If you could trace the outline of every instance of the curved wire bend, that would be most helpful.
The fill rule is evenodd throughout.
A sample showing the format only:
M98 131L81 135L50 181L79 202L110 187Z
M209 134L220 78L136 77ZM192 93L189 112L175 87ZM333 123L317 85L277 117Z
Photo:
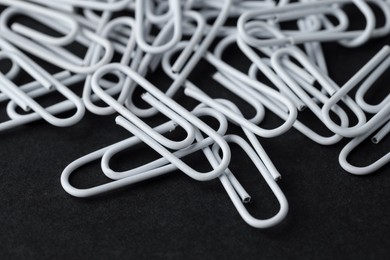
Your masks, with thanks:
M340 153L338 158L339 162L343 169L354 175L367 175L372 173L376 171L384 166L390 162L390 152L384 155L376 161L371 164L367 166L361 167L355 166L347 161L348 156L354 149L371 135L382 126L382 128L372 139L373 142L376 143L386 136L390 131L390 118L388 115L387 121L383 124L379 124L364 134L353 139L344 147Z
M232 201L234 205L245 222L252 226L256 228L268 228L273 226L281 222L286 216L288 212L288 204L287 200L285 196L275 181L268 172L256 153L248 143L244 139L239 136L235 135L226 135L224 137L227 142L234 143L240 146L245 153L247 154L270 188L279 202L280 208L278 212L272 217L268 219L258 219L252 216L245 207L239 198L236 192L226 176L222 175L220 179L224 187ZM218 152L219 148L216 144L213 147L213 153L216 158L220 160Z
M336 105L336 103L343 99L347 94L350 91L359 83L370 73L379 69L383 71L380 66L382 64L387 60L390 59L390 46L385 46L368 62L348 81L326 102L322 108L322 114L323 120L329 129L338 134L347 137L355 137L363 134L368 131L379 123L383 121L388 115L390 110L390 102L386 104L382 109L366 122L362 121L354 126L350 127L342 127L338 125L331 119L330 115L330 111L332 107ZM390 65L387 61L387 66Z

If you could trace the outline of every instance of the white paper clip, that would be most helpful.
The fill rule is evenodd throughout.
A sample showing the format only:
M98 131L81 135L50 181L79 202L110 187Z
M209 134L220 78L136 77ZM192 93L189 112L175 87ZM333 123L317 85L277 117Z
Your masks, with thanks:
M339 155L339 162L343 169L354 175L365 175L370 174L376 171L384 166L390 162L390 152L389 152L371 164L366 166L355 166L347 161L348 155L366 139L379 129L380 129L374 137L372 137L372 142L376 143L380 142L390 131L390 110L387 108L387 119L382 122L378 124L367 132L361 135L356 137L349 142L342 150Z
M372 37L380 37L386 35L390 30L390 9L388 5L382 1L376 0L371 0L366 2L362 0L355 0L351 1L345 0L325 0L320 2L294 3L279 7L252 11L244 13L239 19L237 25L238 31L241 37L251 46L264 46L276 44L297 44L309 41L338 41L346 47L355 47L363 44ZM315 32L294 34L277 39L261 39L254 37L247 33L246 29L246 25L251 19L264 20L275 17L280 20L287 19L290 15L293 18L301 18L308 15L316 14L320 14L321 7L325 7L334 4L349 4L354 3L364 15L366 22L366 26L364 30L356 31L340 31L336 28L332 27L328 30ZM384 14L386 19L384 27L379 28L375 28L376 22L373 12L367 2L378 5ZM262 22L264 29L270 28L267 24ZM307 11L309 8L310 12Z
M115 153L141 142L140 137L134 136L124 140L91 153L84 156L74 161L65 168L61 176L61 184L66 191L73 196L80 197L88 197L98 195L102 193L110 191L142 181L168 173L178 169L177 165L172 163L164 157L155 161L146 164L135 169L119 173L113 171L108 167L104 166ZM77 188L71 185L69 181L70 175L77 169L102 157L102 168L105 174L114 180L114 181L90 188L82 189ZM182 157L200 150L215 143L212 138L208 137L198 142L193 144L185 149L174 152L173 155L178 160ZM218 114L207 108L196 108L193 113L199 116L206 115L217 116L215 117L219 122L219 129L216 130L218 134L224 134L227 129L227 123L224 117L219 116ZM161 133L171 131L177 126L172 120L154 128L155 131ZM127 120L122 117L117 117L116 122L127 129L129 125ZM222 166L214 167L213 171L217 170ZM226 165L221 168L226 169ZM238 183L233 184L238 186Z
M118 11L126 9L130 4L133 0L107 0L101 1L79 0L52 0L50 4L63 5L69 5L73 7L77 7L90 9L99 11L103 11L107 10L112 11ZM42 4L48 4L46 0L29 0L35 2Z
M0 0L0 4L11 6L13 8L7 8L8 10L3 11L0 18L0 29L3 34L11 35L17 33L43 43L54 45L65 45L71 43L75 38L79 30L79 24L72 17L61 12L50 9L24 1ZM7 25L10 16L21 14L33 18L37 16L45 17L51 21L52 25L54 20L65 26L69 31L66 32L64 36L58 37L50 36L28 27L19 23L12 23L10 29Z
M92 78L92 89L100 98L110 105L119 113L131 122L126 124L132 132L138 133L140 138L152 145L155 150L178 164L178 168L188 174L192 177L199 180L209 180L219 175L230 161L230 150L223 138L198 118L174 101L136 72L127 67L120 64L113 63L102 67L95 72ZM159 111L171 117L176 121L183 121L182 126L187 121L191 124L190 128L184 127L187 132L187 138L182 141L173 141L169 140L157 133L136 116L120 104L112 97L104 92L99 85L99 80L105 74L117 70L131 78L148 92L142 96L145 101L153 104ZM180 149L191 143L194 139L194 130L192 127L196 127L200 129L213 139L217 143L221 146L224 156L224 160L221 168L208 174L203 174L195 172L182 162L177 160L168 150L161 145L175 149ZM133 123L137 125L135 127Z
M312 86L303 81L299 83L290 76L283 67L281 63L281 58L285 55L289 55L295 58L298 62L302 64L305 69L309 71L322 87L331 96L340 88L317 67L309 61L305 54L299 49L293 46L291 47L281 49L274 53L271 59L272 66L278 74L288 85L293 91L310 109L319 120L323 121L322 112L318 104L313 101L313 99L308 95L311 94L319 100L320 102L325 104L329 99L328 97ZM361 124L365 122L366 118L361 109L350 97L346 96L343 101L358 119L358 124ZM347 114L338 106L333 107L333 111L340 119L342 127L347 127L349 122ZM334 142L341 140L342 136L334 137ZM329 125L324 122L325 126Z
M322 108L322 115L323 121L333 132L346 137L355 137L363 134L383 121L388 115L390 107L390 102L386 103L381 110L377 112L374 116L367 121L365 120L360 120L354 126L348 127L342 127L338 125L331 119L330 115L330 111L333 106L338 102L344 98L347 94L369 74L374 72L378 69L383 72L383 67L380 67L381 64L386 64L387 68L390 64L388 61L390 58L390 46L385 46L368 62L349 80L327 101L324 104Z
M57 39L47 35L48 40L42 41L36 41L36 39L42 39L43 35L37 35L31 39L17 33L8 28L8 24L11 18L15 15L22 12L25 13L29 11L22 9L19 10L13 7L10 7L3 11L0 17L0 31L3 37L14 45L27 52L61 68L75 73L86 74L91 73L101 66L108 63L111 59L113 55L113 47L109 41L83 28L77 29L77 33L74 37L75 41L85 46L87 46L93 42L102 46L105 51L99 61L88 66L85 65L83 60L67 50L63 46L44 43L50 40L54 41L57 40L66 42L61 38ZM69 30L67 27L72 27L72 23L67 24L63 23L52 23L52 20L45 17L30 13L28 15L52 28L53 28L60 32L65 33ZM73 34L68 34L67 38L72 38Z
M116 145L111 147L105 151L101 161L101 167L105 175L110 178L115 180L133 176L151 169L155 169L163 166L169 163L164 157L149 163L145 164L134 169L118 172L110 168L110 161L115 155L128 148L134 145L134 141L131 139L127 139L128 141L121 142ZM219 123L219 128L215 130L218 134L223 135L226 133L228 126L226 118L220 113L211 108L198 106L191 113L198 117L211 117L216 119ZM183 149L174 152L173 154L179 158L186 156L193 152L194 146L198 145L195 143ZM176 168L173 164L172 166Z

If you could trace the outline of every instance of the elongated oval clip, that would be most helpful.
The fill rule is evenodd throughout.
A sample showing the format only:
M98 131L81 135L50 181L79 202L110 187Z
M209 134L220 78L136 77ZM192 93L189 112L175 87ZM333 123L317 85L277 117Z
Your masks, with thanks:
M65 45L70 43L74 40L76 36L79 31L79 25L75 19L70 16L52 9L50 9L24 1L0 0L0 4L5 4L13 7L12 15L18 15L22 14L34 19L35 16L42 16L47 18L51 20L51 22L56 21L65 26L69 30L64 36L56 37L51 36L38 31L18 23L11 23L11 30L7 25L7 21L9 21L9 15L4 15L4 11L2 14L0 20L0 30L9 35L17 33L46 44L57 45Z
M134 140L129 138L127 142L121 142L118 146L113 146L105 152L102 158L101 163L101 167L105 175L110 178L114 180L132 176L144 172L148 170L155 169L163 166L169 163L164 157L133 169L120 172L117 172L111 169L109 165L111 158L120 152L134 145ZM218 121L219 125L218 129L216 130L218 134L223 135L227 132L228 124L226 118L220 113L210 108L206 107L201 107L197 106L192 112L195 116L202 117L206 116L214 118ZM172 153L178 158L181 158L188 155L193 152L193 146L198 144L195 144Z
M274 44L294 44L303 43L309 41L320 41L339 40L342 45L349 47L356 47L366 42L371 37L380 37L386 35L390 30L390 8L383 1L373 0L369 1L357 0L325 0L320 2L294 3L279 7L252 11L244 13L239 19L237 25L240 36L249 44L254 47L271 45ZM310 9L313 14L317 14L321 7L329 6L333 4L348 4L350 3L354 3L364 15L366 19L366 26L364 30L356 31L338 31L333 28L329 31L309 32L310 33L305 32L291 35L288 35L281 39L267 39L265 40L254 37L247 33L246 25L250 20L257 19L257 20L262 19L264 20L279 16L291 16L291 13L299 17L300 12L304 16L309 15L309 13L304 10ZM379 28L375 28L376 20L372 10L367 3L368 2L378 5L384 14L386 19L384 27ZM264 28L271 28L265 23L263 23Z
M93 43L95 43L103 47L104 52L99 61L88 66L85 65L83 60L79 57L67 50L64 45L60 46L45 43L45 41L36 41L19 34L13 32L8 26L10 19L20 11L18 9L11 7L3 11L0 17L0 28L1 36L8 41L19 48L31 54L57 66L65 70L71 71L75 73L86 74L94 72L98 68L110 61L113 55L113 48L111 43L106 39L97 35L89 30L82 28L76 31L77 33L74 38L75 42L82 44L80 45L88 46ZM69 30L67 25L54 23L47 17L34 16L35 19L51 27L60 32L65 33Z
M77 188L70 184L69 178L72 173L79 168L100 158L109 150L125 144L135 144L141 142L141 141L136 135L127 139L103 148L79 158L68 165L61 174L61 184L65 191L73 196L82 198L94 196L111 191L136 183L162 175L173 171L177 169L176 164L167 164L160 167L154 167L154 164L143 168L145 171L140 172L137 174L126 177L94 187L81 189ZM179 151L175 154L178 156L177 159L190 153L193 153L211 145L215 143L211 138L207 138L199 142L194 144L182 151ZM175 122L169 121L155 128L154 131L162 133L173 130L175 127ZM118 117L119 121L124 120L125 123L127 120L122 117Z
M74 7L77 7L89 9L100 11L107 11L105 10L114 11L118 11L123 10L127 7L128 7L132 0L117 0L113 1L109 0L100 1L80 0L51 0L51 2L53 2L60 5L60 4L65 5L70 5ZM31 1L43 4L47 4L47 0L29 0Z
M331 95L335 93L340 88L328 77L321 72L320 69L310 62L305 54L299 48L292 46L290 47L281 49L275 52L271 58L271 62L273 67L278 74L288 85L293 91L310 109L319 120L323 121L322 113L321 109L317 103L315 103L308 93L314 94L314 96L320 101L325 104L329 99L328 97L312 86L303 81L299 83L290 76L282 65L281 58L285 55L289 55L295 58L306 69L307 69L326 91ZM357 118L359 126L367 121L365 115L358 105L348 96L342 100L351 110ZM334 106L332 109L340 119L342 127L348 127L348 117L344 111L339 107ZM335 135L335 139L341 140L341 135ZM329 125L324 122L325 126Z
M322 108L322 112L323 120L329 129L338 134L347 137L355 137L363 134L383 121L388 115L390 108L390 102L384 105L382 109L366 122L360 122L354 126L350 127L342 127L336 124L331 118L329 112L334 105L341 100L358 84L370 73L374 72L379 69L383 71L380 65L383 64L390 65L388 61L390 58L390 46L385 46L365 65L349 80L326 102Z
M218 176L227 166L230 160L230 151L229 147L222 137L206 124L172 99L164 95L164 93L132 69L126 66L112 62L112 64L106 65L97 70L92 77L92 89L102 100L111 105L122 115L132 122L127 124L128 126L130 123L130 128L138 132L148 141L160 150L167 154L172 154L160 145L162 140L169 145L168 140L164 140L161 135L155 133L152 129L136 116L120 104L116 102L114 98L104 92L99 85L99 81L106 73L117 70L128 76L148 92L142 96L145 100L153 105L162 112L169 112L172 117L176 113L175 118L185 118L193 127L197 127L221 146L224 156L220 168L206 175L199 173L193 173L191 177L200 180L209 180ZM188 129L189 131L187 141L194 137L193 134L193 129ZM133 126L131 123L136 123L137 126Z
M0 58L10 58L19 64L19 66L23 68L44 87L48 88L52 87L72 102L76 108L76 112L68 118L59 118L54 116L41 106L36 101L3 75L0 74L0 83L1 90L26 111L30 109L30 108L36 112L48 122L56 126L63 127L75 124L77 122L82 118L85 112L85 108L80 98L71 91L54 77L44 70L37 64L21 53L7 52L2 51L0 54ZM4 130L6 125L2 125L0 129Z

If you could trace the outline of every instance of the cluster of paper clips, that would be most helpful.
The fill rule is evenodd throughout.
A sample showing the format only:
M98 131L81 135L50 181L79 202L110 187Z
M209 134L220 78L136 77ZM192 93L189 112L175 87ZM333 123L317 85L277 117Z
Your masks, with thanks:
M98 115L119 114L115 122L130 132L132 137L90 153L69 164L62 173L61 183L66 192L77 197L88 197L136 183L177 170L198 181L208 181L218 178L241 216L250 225L257 228L265 228L275 225L284 219L288 210L287 200L277 183L281 176L257 138L275 138L294 128L318 144L333 145L345 137L352 139L342 150L339 157L340 164L348 172L359 175L372 173L390 162L390 152L366 168L354 166L347 160L349 153L370 136L376 144L390 132L390 94L378 104L368 104L364 96L390 65L390 47L385 46L376 55L342 86L335 83L328 74L326 61L321 42L334 41L347 48L360 46L371 39L388 35L390 31L390 3L383 0L302 0L298 1L280 0L217 0L211 1L197 0L0 0L3 9L0 16L0 59L11 61L8 71L0 72L0 100L6 102L9 120L0 124L0 129L4 130L42 119L55 126L63 127L75 124L82 119L86 110ZM241 147L274 194L280 206L278 212L269 219L257 219L250 214L244 205L251 198L229 168L231 160L231 143ZM249 104L257 113L248 119L232 100L212 97L205 93L205 88L190 81L189 76L202 60L216 69L212 79L226 90ZM118 153L142 142L160 154L161 158L129 170L118 172L110 168L110 160ZM100 159L102 172L113 181L83 190L72 186L68 178L76 169ZM327 136L321 135L297 119L298 112L308 108L333 135ZM226 51L230 45L236 45L243 56L252 62L246 73L225 61ZM202 152L210 165L209 172L199 172L182 159L196 152ZM159 67L172 81L167 90L163 91L146 79ZM37 98L49 95L58 91L66 100L46 107L39 104ZM365 23L364 28L351 30L349 14L351 8L357 9ZM259 126L267 112L281 118L283 123L272 129ZM182 93L199 104L190 111L172 97ZM158 114L170 120L154 128L144 119ZM182 127L187 135L181 140L172 140L165 135L178 127ZM58 67L62 71L53 75L44 69L32 56ZM142 98L150 107L138 107L133 98L136 88L142 88ZM35 80L19 87L14 80L22 73L27 73ZM230 124L241 127L244 135L226 134ZM82 96L76 95L70 86L79 83L83 85ZM218 123L217 129L206 123L201 117L214 118ZM51 33L29 26L26 20L41 26ZM385 21L379 25L376 12L380 12ZM353 98L349 93L355 87L357 91ZM67 118L57 116L68 111ZM265 76L267 83L260 79L259 74ZM350 124L352 116L357 123ZM21 107L26 113L17 112Z

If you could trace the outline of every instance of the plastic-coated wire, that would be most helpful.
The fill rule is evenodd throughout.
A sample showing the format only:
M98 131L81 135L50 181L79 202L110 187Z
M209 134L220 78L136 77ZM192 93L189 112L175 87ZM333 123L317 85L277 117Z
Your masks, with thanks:
M14 10L13 15L22 14L33 18L38 15L47 17L55 21L58 21L67 26L69 31L66 35L59 37L53 37L18 23L12 23L11 27L12 30L9 29L6 21L9 21L9 17L4 18L2 13L0 24L0 29L2 33L6 32L9 36L10 35L14 34L13 31L38 41L42 42L46 44L57 45L65 45L71 43L75 39L76 35L80 30L79 25L73 18L60 12L37 5L27 2L23 1L5 0L0 0L0 4L12 6Z
M118 145L118 143L103 148L81 157L69 164L63 171L61 175L61 184L65 191L71 195L76 197L80 197L84 198L98 195L102 193L110 191L124 187L141 181L155 177L165 173L165 172L160 169L158 170L153 170L140 174L126 178L89 188L80 189L75 187L70 184L69 179L70 175L76 170L81 167L91 162L100 158L104 153L108 149L113 146ZM175 128L175 124L171 121L156 128L155 131L161 132L167 132ZM136 141L139 140L136 136L132 138Z
M154 24L158 25L162 23L165 23L172 18L173 14L173 9L171 4L169 1L163 2L161 2L156 8L154 5L151 0L145 0L145 7L144 5L145 12L145 16L148 21Z
M273 180L277 180L281 179L281 175L262 146L257 138L255 134L248 129L244 127L242 127L242 129L249 141L265 166L266 172L267 172L275 179ZM220 99L216 99L216 101L221 103L233 111L238 114L242 114L238 107L235 104L228 100Z
M342 150L339 155L339 162L343 169L354 175L365 175L370 174L376 171L390 162L390 152L389 152L371 164L367 166L361 167L355 166L349 163L347 160L348 155L360 144L382 126L384 130L382 138L390 131L390 109L387 114L387 119L378 124L365 133L352 139ZM382 130L379 131L382 132Z
M114 27L121 25L127 25L131 30L131 34L130 34L121 59L121 63L127 66L132 57L131 56L136 47L135 33L134 28L135 26L134 19L127 17L120 17L112 20L105 24L101 31L100 35L106 39L111 31L112 32ZM96 114L105 115L111 114L116 111L110 106L106 107L101 107L94 104L91 99L92 94L91 83L91 79L92 75L88 75L85 82L82 95L86 108L90 111ZM129 92L130 84L130 79L126 77L121 88L117 90L121 92L120 93L117 99L119 103L123 104L126 99ZM91 62L92 64L98 61L102 49L96 46L91 57ZM133 57L133 61L131 65L132 69L137 66L139 57ZM113 94L117 94L117 92L113 92Z
M384 137L390 133L390 122L389 122L379 130L371 139L372 142L376 144L380 142Z
M157 133L142 120L128 110L121 104L117 102L114 98L103 90L99 84L99 79L103 78L103 76L117 70L122 73L129 74L126 76L133 75L130 77L143 87L157 90L157 88L140 76L134 76L135 72L131 70L131 72L126 71L126 68L131 69L121 64L112 63L102 67L94 73L91 82L93 91L104 101L119 113L136 124L141 129L160 143L169 148L176 150L184 148L193 142L194 138L194 130L191 124L182 117L177 115L173 110L162 107L155 107L163 114L172 119L186 131L187 135L185 139L179 141L175 141L168 139L160 134Z
M172 17L170 21L164 26L173 26L174 30L173 36L170 41L162 45L158 46L154 46L147 43L145 39L144 32L144 24L145 8L146 0L136 0L136 8L135 15L136 25L135 29L137 37L136 36L137 43L145 52L156 53L161 53L166 51L170 49L176 45L180 40L182 36L181 27L182 29L182 18L181 11L180 0L169 0L170 10L172 7Z
M207 50L217 36L218 31L226 21L228 17L229 11L233 0L224 0L224 3L219 14L208 33L200 44L196 49L196 51L188 61L184 68L180 71L179 75L176 79L170 86L166 92L165 95L171 98L178 90L181 87L200 60L207 51ZM146 117L154 115L157 111L152 108L148 108L150 109L142 110L142 116ZM136 114L139 115L139 113Z
M0 123L0 127L1 131L9 130L10 129L29 123L42 119L42 116L38 113L34 112L26 114L19 114L16 112L17 104L11 100L7 106L7 113L11 120ZM68 100L63 101L58 103L51 106L45 108L46 112L53 115L61 113L67 111L75 109L75 105L72 101ZM35 98L54 91L54 89L48 90L42 87L39 87L27 93L31 98ZM61 80L60 80L62 84L67 85L72 83L81 81L85 77L82 75L77 75ZM32 83L40 84L36 82Z
M234 41L235 39L240 49L259 69L275 86L293 102L299 111L303 111L306 107L305 103L296 96L286 85L283 81L276 73L272 71L270 67L265 64L262 60L242 39L238 37L234 37Z
M290 75L286 72L281 63L281 58L285 55L290 55L300 62L317 80L326 91L331 95L335 93L334 86L329 78L325 75L314 65L310 63L310 62L301 50L295 47L281 49L274 53L271 58L271 62L273 67L278 74L298 96L322 122L322 113L321 109L310 97L307 92L315 91L313 86L307 86L305 92ZM358 120L358 124L360 125L366 122L366 118L365 115L360 108L351 98L348 97L343 100L346 104L356 116ZM316 98L320 98L321 94L317 91ZM326 103L329 100L321 99L322 102ZM340 108L336 108L335 107L336 111ZM301 85L305 87L305 84Z
M305 70L296 65L295 63L286 58L286 59L283 60L284 66L285 66L303 79L312 84L315 82L315 79ZM275 51L276 51L281 47L277 46L272 46L274 47L257 47L255 48L269 57L271 57ZM260 32L259 31L258 25L259 21L254 21L247 24L247 32L255 35ZM217 47L214 52L216 56L220 57L220 53L219 55L216 54L221 52L223 50L219 50L224 48L221 40L221 44L217 46ZM282 34L273 27L270 27L274 29L272 29L272 33L276 35L278 37L282 37ZM239 40L241 47L243 47L247 50L249 50L249 48L245 48L242 43L245 42L240 38L239 34L238 37L237 44ZM304 106L302 102L301 106Z
M16 110L18 105L12 100L7 104L7 114L12 120L7 121L2 123L1 126L3 130L8 129L25 124L38 120L42 118L38 113L19 114ZM22 89L27 92L31 98L35 98L43 96L55 91L55 89L50 89L48 90L40 86L39 82L32 82L20 87ZM53 114L53 115L69 111L75 109L75 105L69 100L65 100L51 106L45 108L47 112ZM66 70L65 72L57 74L59 76L54 75L62 84L66 86L76 84L84 80L85 80L85 75L79 74L67 77L68 73L69 74ZM102 81L100 82L105 88L109 88L109 92L118 87L111 82L107 81ZM96 95L92 95L92 100L95 101L99 99ZM121 87L122 83L118 81L117 85Z
M328 75L328 71L325 57L320 43L318 42L308 42L304 44L305 51L307 54L309 59L321 69L321 71ZM317 30L317 27L312 25L313 20L319 23L320 23L320 18L316 16L313 15L308 17L304 19L300 19L297 23L300 30L303 31L312 32Z
M169 162L163 157L152 162L145 164L134 169L118 172L111 169L109 165L110 161L115 155L124 150L134 145L134 142L128 138L128 142L120 142L117 146L113 146L105 152L103 156L102 155L101 166L102 170L106 176L114 180L132 176L138 174L147 170L154 169L163 166ZM216 131L218 134L223 135L226 133L228 127L226 118L219 112L209 108L205 107L200 107L198 106L191 112L195 115L199 117L210 116L216 119L219 123L219 127ZM191 149L184 148L186 149L179 150L173 153L176 157L180 158L189 154L193 151Z
M355 126L349 127L341 127L334 122L331 118L329 113L331 108L338 102L346 96L349 91L350 91L370 73L376 70L381 63L385 61L390 54L390 46L385 46L368 62L348 81L326 102L322 108L322 117L323 121L329 129L338 134L347 137L355 137L363 134L368 131L376 125L384 120L387 116L389 112L390 108L390 103L387 103L382 109L366 122L367 121L359 121Z
M229 85L222 85L227 89L239 97L250 105L255 109L256 113L252 118L247 120L255 124L259 124L263 120L265 113L264 106L255 99L245 92L243 92L236 88ZM165 54L162 60L162 67L165 73L174 80L179 76L172 72L172 67L170 63L171 56L175 54L176 49ZM188 80L184 81L184 88L191 88L198 89L193 83ZM177 50L185 46L187 42L183 42L177 46Z
M292 3L288 5L274 8L253 11L247 12L240 17L237 24L238 31L241 37L251 46L257 46L275 44L285 44L289 43L294 44L303 43L309 41L328 41L341 40L344 46L355 47L364 43L371 37L379 37L388 33L390 29L390 8L382 1L374 0L366 1L372 3L373 3L379 6L385 16L385 24L383 27L375 29L375 17L366 2L359 0L353 2L365 16L367 24L365 30L357 31L344 31L338 32L326 31L306 33L286 37L282 39L263 40L254 38L247 33L245 26L247 22L255 18L258 19L271 17L284 12L290 12L304 10L311 8L313 15L317 13L319 7L334 4L344 4L351 3L351 1L343 0L325 0L320 2L296 3ZM266 22L262 24L266 27ZM352 39L352 40L348 42L344 41Z
M17 87L21 90L26 93L36 89L42 87L42 84L38 81L33 81L31 82ZM53 75L56 79L61 81L71 76L71 74L67 71L63 71ZM0 102L7 101L9 100L9 97L3 93L0 93ZM13 64L16 64L14 61ZM48 89L46 88L45 88L43 89Z
M196 21L197 26L195 31L194 31L190 40L187 45L180 54L173 65L172 66L172 71L175 73L179 73L185 64L185 63L189 58L194 50L195 50L195 46L200 42L203 36L204 30L206 23L202 16L196 12L191 11L187 11L183 13L185 18L187 17L192 19Z
M260 92L277 100L286 106L288 110L288 117L284 123L278 127L274 129L270 129L262 131L257 130L258 134L264 137L272 137L277 136L284 133L290 129L297 117L297 110L293 103L288 99L273 89L262 83L254 80L245 74L235 69L226 63L220 60L216 57L210 53L206 53L206 60L218 69L218 70L230 75L235 78Z
M19 62L20 66L26 68L30 72L34 72L32 76L36 78L41 84L47 88L51 87L55 89L65 97L73 102L76 108L76 112L71 116L67 118L61 118L55 117L49 113L40 105L28 95L14 85L9 81L7 81L5 77L1 78L2 86L3 86L2 91L7 90L7 86L9 86L8 90L6 94L11 96L17 104L21 106L25 110L31 109L40 114L40 116L50 123L60 127L64 127L72 125L81 120L85 112L85 107L79 98L71 91L52 76L27 57L19 53L6 52L2 51L2 57L10 57L14 59L18 56L18 61L23 61L23 63ZM1 126L0 130L4 130ZM35 76L40 75L39 78Z
M106 147L86 155L74 161L65 168L61 175L61 184L65 191L73 196L80 197L88 197L97 195L120 188L158 176L172 171L178 168L173 164L168 164L162 167L152 169L137 175L124 178L94 187L84 189L80 189L72 186L69 181L70 175L77 169L93 161L98 159L109 149L118 144L114 144L114 145ZM185 149L191 149L191 153L195 152L203 148L214 144L214 140L208 137L199 143L196 143ZM175 128L175 124L171 121L157 127L155 131L166 132ZM122 117L117 117L116 121L119 124L128 127L129 121L128 121ZM135 139L140 139L136 136L133 136L134 142L140 142ZM223 164L222 159L221 164Z
M254 218L247 210L238 197L233 187L228 183L228 179L221 176L222 181L225 189L228 193L232 201L242 218L250 225L257 228L268 228L275 225L279 223L286 217L288 210L288 204L287 200L285 196L273 178L266 171L264 166L256 153L245 140L240 137L236 135L224 135L225 140L229 142L234 143L241 147L243 151L247 154L270 188L277 199L279 203L280 207L279 211L272 217L268 219L262 220ZM213 145L213 151L214 155L218 158L219 156L218 152L219 148L217 145Z
M207 174L202 174L190 172L186 172L186 174L191 174L193 178L200 180L208 180L216 177L225 169L230 161L230 148L220 135L187 110L170 98L164 95L162 91L158 89L136 72L125 66L118 64L112 63L97 70L93 76L92 81L92 88L96 94L106 102L110 104L120 113L133 122L137 122L137 131L139 127L148 134L147 136L151 137L156 136L157 140L162 139L153 130L137 117L128 110L123 108L123 106L119 104L110 96L104 93L97 82L105 73L112 71L119 70L129 77L130 77L135 81L149 93L160 100L169 110L173 110L179 115L184 118L195 127L199 128L203 132L221 146L224 155L224 159L219 169L206 175ZM156 147L162 147L153 139L146 139ZM143 97L144 99L148 97L146 93ZM146 137L146 135L143 131L141 135ZM166 152L165 147L162 151Z
M279 117L285 121L289 116L288 111L285 110L283 105L278 103L277 101L273 100L266 96L247 86L238 80L226 74L223 75L231 80L232 82L240 87L244 91L246 91L261 102L266 107L272 112ZM326 145L331 145L336 143L341 140L341 136L335 135L329 137L325 137L318 134L309 128L298 120L294 120L293 127L299 131L313 141L319 144ZM257 70L251 69L250 74L251 78L256 79L255 71ZM345 119L341 122L348 122L348 117L345 121ZM255 68L254 64L251 68Z
M107 11L105 10L114 11L118 11L122 10L128 6L129 6L132 1L133 0L122 0L112 1L108 0L104 2L100 1L78 0L51 0L51 2L55 3L55 4L67 6L68 5L75 7L85 8L100 11ZM29 0L39 3L44 4L48 4L46 0Z
M374 114L379 112L386 104L390 103L390 92L380 103L373 105L366 102L364 97L366 93L380 76L387 70L390 65L390 56L389 56L369 75L359 87L356 93L355 98L357 104L365 111L369 113L373 113Z
M76 73L85 74L91 73L101 66L108 63L111 59L113 55L113 47L109 41L95 34L90 31L83 28L79 30L79 34L86 39L91 42L95 42L103 47L105 51L98 63L89 66L85 66L81 64L75 64L68 60L65 60L64 57L52 51L54 47L52 48L48 48L47 45L45 46L14 33L10 32L10 29L5 29L9 20L12 16L15 11L14 7L5 9L0 17L0 28L2 35L5 39L21 49L32 54L65 70L69 70ZM76 40L80 39L76 35Z

